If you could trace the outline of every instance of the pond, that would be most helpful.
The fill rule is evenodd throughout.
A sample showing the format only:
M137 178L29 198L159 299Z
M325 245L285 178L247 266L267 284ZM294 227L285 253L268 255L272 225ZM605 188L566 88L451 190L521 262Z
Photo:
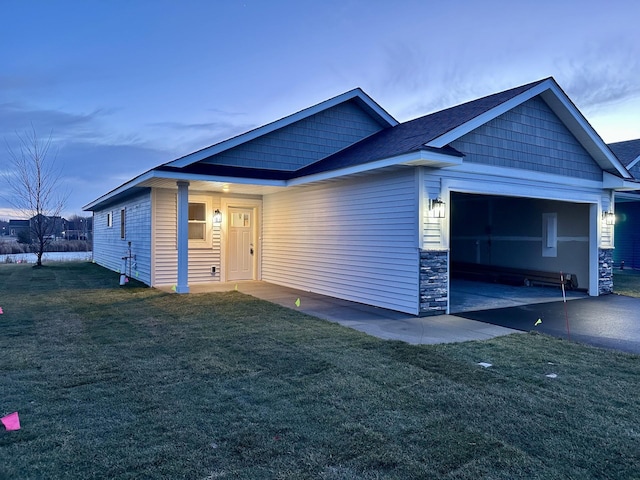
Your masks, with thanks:
M92 252L45 252L43 256L43 262L79 261L92 261ZM0 255L0 263L35 263L37 259L36 253L21 253L19 254L14 254Z

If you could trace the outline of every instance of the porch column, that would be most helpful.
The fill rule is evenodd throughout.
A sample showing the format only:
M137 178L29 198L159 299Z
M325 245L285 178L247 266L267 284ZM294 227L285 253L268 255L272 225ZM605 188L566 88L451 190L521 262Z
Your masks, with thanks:
M177 278L176 293L189 293L188 278L188 192L189 182L183 181L177 181L178 190L177 205L177 258Z

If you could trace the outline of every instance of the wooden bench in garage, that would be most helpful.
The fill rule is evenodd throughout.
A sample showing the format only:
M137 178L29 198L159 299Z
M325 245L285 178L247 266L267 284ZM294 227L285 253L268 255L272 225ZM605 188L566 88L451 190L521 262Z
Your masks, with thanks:
M452 277L462 278L495 283L502 283L512 285L524 285L529 286L534 285L559 286L563 283L567 289L578 289L578 280L576 275L571 273L563 273L561 281L561 272L549 272L488 265L460 262L451 262L451 269Z

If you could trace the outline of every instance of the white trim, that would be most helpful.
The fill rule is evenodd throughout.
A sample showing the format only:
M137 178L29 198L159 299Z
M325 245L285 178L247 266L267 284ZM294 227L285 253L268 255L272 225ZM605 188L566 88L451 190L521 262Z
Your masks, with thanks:
M627 170L628 170L633 167L639 162L640 162L640 155L639 155L626 166Z
M532 171L514 168L493 166L481 164L466 163L460 166L454 166L447 170L458 172L478 174L489 176L496 178L515 179L521 179L525 176L526 180L554 184L564 187L587 188L601 190L604 184L600 181L576 178L555 174Z
M630 181L616 176L608 172L603 172L603 188L612 189L619 191L628 190L626 191L640 190L640 182Z
M156 215L157 207L157 189L151 189L150 197L151 205L150 204L151 212L151 218L150 233L151 237L150 248L150 286L153 287L156 285L156 252L157 236L155 231L157 223ZM177 223L176 225L176 235L177 233Z
M390 157L367 163L320 173L295 178L286 182L286 186L296 186L318 181L331 179L337 177L360 173L397 165L417 165L437 167L449 167L457 165L462 165L462 157L424 150L421 150L397 156Z
M512 98L480 115L432 140L425 145L432 147L441 148L499 116L550 88L551 80L547 79L541 83Z
M599 203L602 190L601 182L577 179L534 172L526 172L527 178L523 179L518 173L523 174L522 170L499 167L488 167L480 165L466 165L465 168L454 168L446 171L482 174L485 178L477 179L442 177L442 190L449 189L466 193L475 193L568 201L579 203ZM537 185L532 182L543 182L551 185ZM584 188L589 188L592 192L585 192ZM446 199L447 204L451 203Z
M615 200L617 203L619 199L620 200L624 202L628 201L632 202L636 202L640 201L640 193L636 192L618 192L618 190L615 194ZM640 190L640 187L637 189Z
M536 96L540 95L551 109L595 160L603 170L612 168L619 172L624 178L632 178L624 166L604 142L554 80L550 78L538 84L484 113L430 141L425 145L433 147L441 148L447 145L488 122Z
M425 168L419 167L416 170L416 187L418 195L417 196L417 236L417 243L420 250L424 249L425 212L426 190L424 183L425 176L424 169Z
M601 241L601 230L600 226L601 212L602 209L600 203L590 205L589 224L589 237L595 239L595 241L589 241L589 283L588 292L590 296L599 296L599 249Z
M370 97L364 93L361 89L357 88L320 103L297 112L293 114L247 132L232 138L169 162L163 165L173 167L183 167L194 163L245 143L314 115L325 110L336 106L347 101L354 99L359 99L372 111L378 116L378 119L390 126L394 126L399 123Z
M212 196L209 194L198 194L196 193L192 194L190 190L188 201L189 204L195 204L197 203L205 205L205 218L203 222L205 229L204 239L188 239L189 250L204 249L212 249L212 235L213 225L212 216L213 212L212 203ZM190 224L193 222L190 218L187 223Z
M284 180L258 179L254 178L225 176L171 172L155 171L153 176L144 180L145 181L153 179L186 180L184 181L204 181L225 183L248 184L263 186L286 186L286 181Z

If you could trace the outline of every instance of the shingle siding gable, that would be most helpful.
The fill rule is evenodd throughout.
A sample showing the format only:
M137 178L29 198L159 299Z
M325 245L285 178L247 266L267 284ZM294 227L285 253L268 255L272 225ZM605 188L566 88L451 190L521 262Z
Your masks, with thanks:
M309 117L216 155L201 162L223 165L274 169L292 171L313 163L346 147L382 129L381 125L353 101L348 101L322 111Z
M593 180L602 180L602 170L591 156L541 98L535 97L488 122L482 126L451 143L451 146L465 154L464 162L485 164L502 167L509 167Z

